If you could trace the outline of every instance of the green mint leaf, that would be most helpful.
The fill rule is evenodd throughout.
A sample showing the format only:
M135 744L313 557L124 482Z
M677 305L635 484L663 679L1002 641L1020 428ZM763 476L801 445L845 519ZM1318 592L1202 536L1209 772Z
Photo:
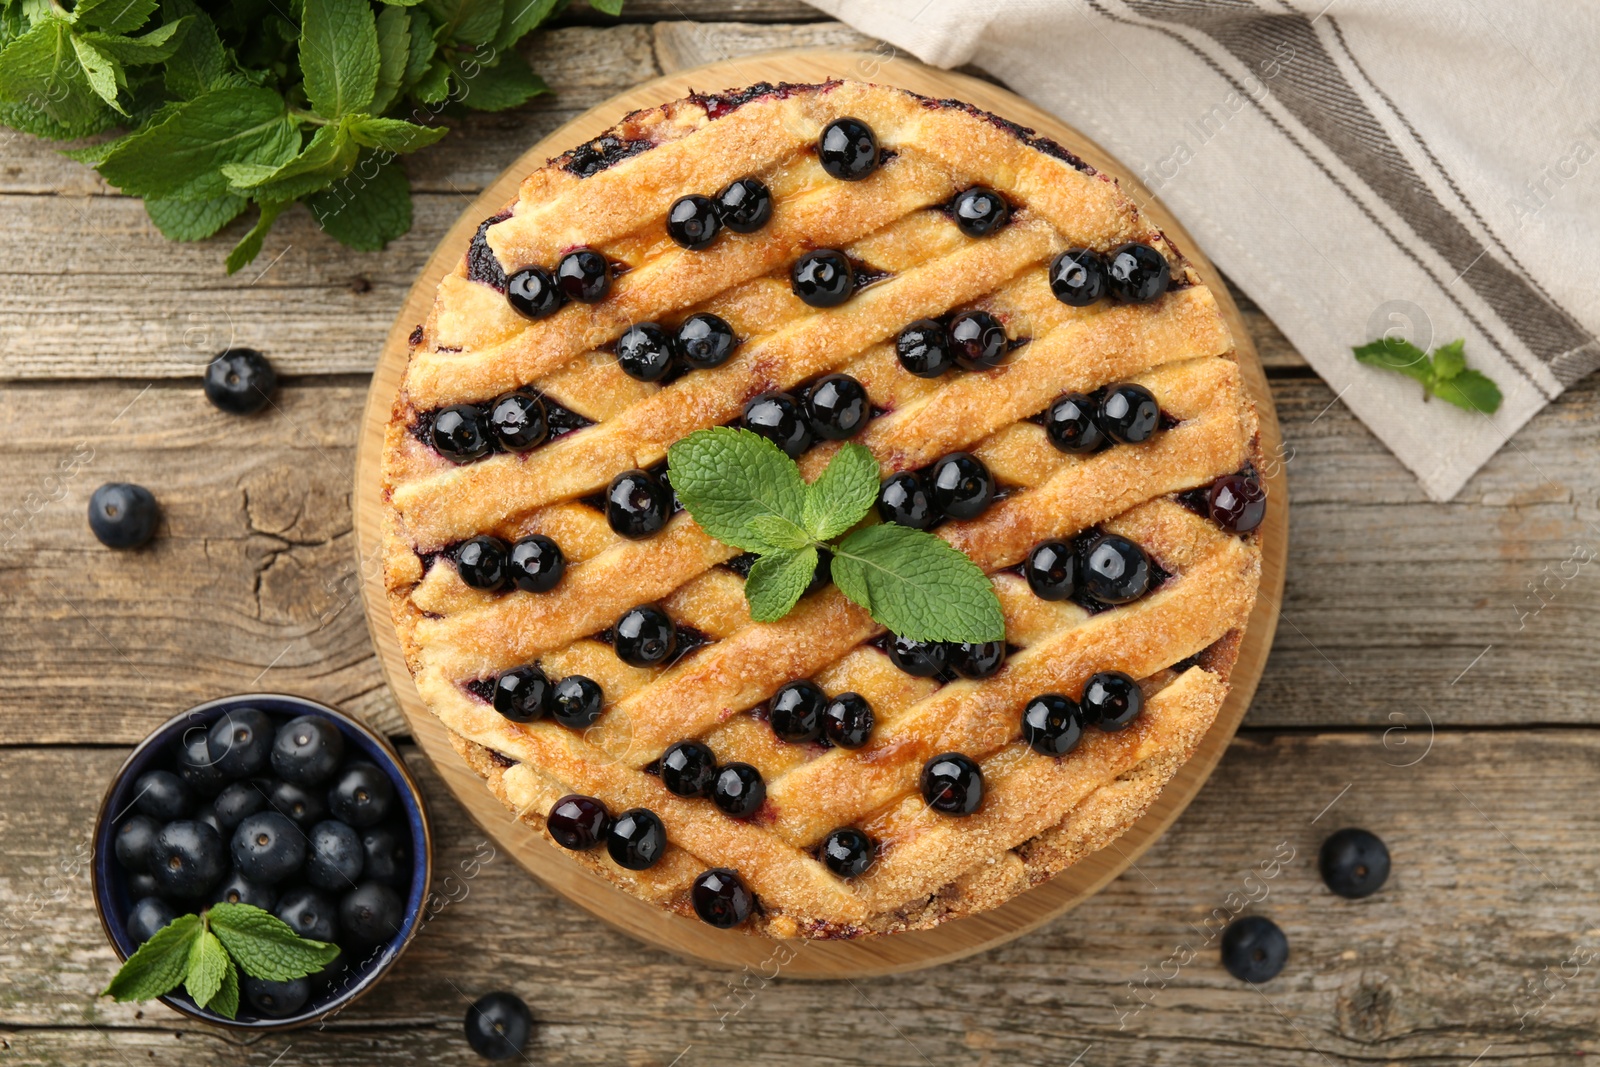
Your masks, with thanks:
M105 128L114 116L90 84L75 51L71 29L61 18L48 17L0 50L0 101L8 105L0 115L8 125L40 136L61 137L79 136Z
M79 39L93 46L98 50L127 65L145 65L165 61L177 50L191 18L186 16L165 24L139 37L135 37L91 31L77 35Z
M1500 390L1494 382L1477 370L1468 369L1462 371L1452 378L1437 383L1432 391L1439 398L1467 410L1474 410L1492 415L1500 406L1503 398Z
M440 24L439 41L470 45L486 44L494 39L502 24L505 0L424 0L423 6ZM520 0L511 0L514 4Z
M773 552L762 556L752 565L745 583L745 593L752 620L759 622L773 622L787 615L810 584L818 564L818 549L808 544L798 549Z
M398 154L408 153L438 141L448 133L448 128L423 126L399 119L387 118L376 118L369 115L350 116L348 124L351 135L358 144Z
M423 0L381 0L381 2L387 6L399 8L409 8L414 7L423 2Z
M109 995L120 1002L154 999L174 989L182 982L189 967L191 947L204 930L198 915L188 914L174 919L144 942L123 964L101 995Z
M242 213L249 204L245 198L229 194L221 197L199 200L146 199L144 203L147 213L159 231L170 240L197 241L211 236Z
M215 23L190 0L163 0L163 18L170 21L180 17L188 20L176 50L165 64L163 76L165 88L179 99L190 100L214 89L225 87L230 78L226 54Z
M102 176L129 195L160 198L201 199L225 195L232 190L221 167L231 163L249 163L276 167L297 155L301 140L281 97L274 90L252 87L215 89L176 107L164 120L122 139L98 167Z
M221 169L236 192L261 200L288 201L319 191L350 172L360 150L343 123L319 127L310 141L296 157L278 166L249 163L225 164Z
M838 536L854 526L873 506L879 491L879 464L868 449L858 444L846 444L836 453L820 476L807 489L803 514L803 526L816 540L828 540Z
M255 224L230 252L225 261L226 271L230 276L255 259L259 254L266 234L270 229L276 218L288 204L284 202L275 202L268 201L259 203L260 213Z
M443 58L430 59L429 65L412 86L412 93L420 100L428 104L438 104L449 98L452 69Z
M106 54L101 52L81 36L74 35L71 39L75 55L92 90L113 109L125 115L125 110L118 101L118 93L125 76L119 63Z
M367 151L348 175L309 199L307 203L323 231L349 247L364 251L375 251L408 232L412 221L412 207L408 178L398 160L380 161L378 154Z
M382 114L397 97L405 74L410 54L411 36L409 13L402 7L385 6L377 15L376 27L378 47L379 65L374 96L368 110L374 114Z
M812 540L805 530L787 518L776 515L759 515L752 519L750 525L753 533L773 549L785 551L793 551L812 545Z
M1433 369L1429 357L1419 348L1409 342L1394 338L1383 338L1352 349L1358 361L1370 365L1397 371L1426 385L1433 380Z
M885 522L857 531L835 548L831 568L832 578L846 596L868 610L872 617L896 635L915 640L982 642L1003 639L1005 631L1000 604L989 579L970 558L933 534Z
M60 153L64 156L82 164L92 167L96 166L113 150L118 146L119 139L114 138L97 144L76 149L61 149Z
M1445 381L1458 376L1466 367L1464 352L1464 339L1457 340L1437 348L1432 352L1433 366L1436 380Z
M306 96L316 114L331 119L368 110L374 98L380 64L375 18L368 0L304 0L299 53Z
M95 27L109 32L125 34L137 29L146 22L159 4L159 0L81 0L73 7L73 15L77 23Z
M220 987L207 1006L211 1010L231 1020L237 1016L240 996L240 985L237 967L231 957L223 954L226 965Z
M481 66L472 61L462 62L457 65L455 72L463 91L461 102L467 107L482 111L500 111L519 106L532 97L548 91L548 86L528 65L527 61L518 53L509 51L503 54L496 66Z
M496 49L502 52L512 48L523 37L550 16L558 5L558 0L506 0L504 16L500 30L494 41Z
M752 520L761 515L777 516L802 525L806 487L796 464L770 441L744 428L717 427L693 432L668 448L668 481L689 513L708 535L723 543L749 551L760 551L769 547L752 527Z
M401 85L403 91L409 91L429 70L438 45L434 37L435 24L426 12L418 7L408 11L410 40L409 50Z
M617 16L621 14L623 7L623 0L589 0L589 6L593 9L612 16Z
M228 966L228 955L216 935L208 930L204 930L191 944L184 988L196 1005L203 1008L211 1002L222 986Z
M273 981L286 981L316 973L340 954L337 946L298 937L288 925L262 909L243 904L220 903L212 906L208 914L211 928L246 975Z

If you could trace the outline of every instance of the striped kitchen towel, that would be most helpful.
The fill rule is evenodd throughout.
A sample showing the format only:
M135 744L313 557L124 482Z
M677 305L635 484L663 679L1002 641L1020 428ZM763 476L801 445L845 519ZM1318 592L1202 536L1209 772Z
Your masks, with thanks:
M1470 0L812 0L821 9L936 66L975 65L1080 129L1128 166L1173 210L1220 268L1260 305L1345 403L1415 473L1428 496L1447 501L1537 410L1600 363L1600 66L1600 4L1526 0L1510 5ZM1498 382L1506 399L1494 417L1431 401L1408 379L1356 363L1350 348L1384 335L1404 337L1426 348L1464 337L1468 362Z

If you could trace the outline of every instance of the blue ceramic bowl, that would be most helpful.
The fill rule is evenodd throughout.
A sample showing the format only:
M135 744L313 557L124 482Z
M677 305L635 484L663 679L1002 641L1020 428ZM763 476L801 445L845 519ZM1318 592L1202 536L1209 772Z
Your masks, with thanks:
M131 809L134 783L145 771L172 766L181 740L191 729L205 729L227 712L252 706L284 722L307 713L333 721L345 737L348 755L361 755L384 770L393 782L411 833L412 875L400 931L388 944L372 952L326 990L315 995L299 1013L286 1017L257 1017L242 999L236 1020L196 1006L180 988L160 999L172 1008L206 1022L242 1030L265 1031L301 1026L335 1013L368 991L394 962L420 927L429 890L432 864L430 828L421 793L397 753L381 737L353 719L333 709L302 698L277 694L245 694L216 699L199 705L169 720L136 747L113 778L97 817L92 875L96 906L107 936L120 959L126 960L137 946L127 931L126 920L132 905L126 872L115 859L113 841L116 828Z

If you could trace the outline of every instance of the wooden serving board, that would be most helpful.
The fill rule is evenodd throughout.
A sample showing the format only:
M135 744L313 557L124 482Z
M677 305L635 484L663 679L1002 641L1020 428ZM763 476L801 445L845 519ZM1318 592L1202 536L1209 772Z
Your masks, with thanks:
M1175 218L1128 171L1076 130L1004 89L974 78L872 53L821 50L769 54L726 61L657 78L593 108L535 144L478 196L446 234L412 287L379 357L365 408L358 450L354 504L357 551L368 623L384 672L416 739L456 798L495 843L567 900L641 940L703 963L727 967L772 968L786 976L821 979L871 976L920 969L1000 945L1065 913L1121 874L1169 827L1200 790L1232 738L1259 683L1277 623L1287 556L1287 487L1281 462L1281 435L1267 383L1250 336L1220 276ZM517 823L451 746L447 732L421 701L401 654L381 575L380 465L386 426L407 359L409 333L426 318L439 280L458 262L479 223L512 199L522 178L556 155L603 132L628 112L687 96L692 90L715 91L764 81L819 82L831 77L874 81L941 98L958 98L1040 131L1118 181L1202 273L1233 332L1246 390L1259 410L1268 500L1261 588L1232 677L1232 689L1216 722L1192 759L1177 773L1144 817L1115 843L993 911L951 921L934 929L856 941L779 942L728 931L664 912L581 867L525 825Z

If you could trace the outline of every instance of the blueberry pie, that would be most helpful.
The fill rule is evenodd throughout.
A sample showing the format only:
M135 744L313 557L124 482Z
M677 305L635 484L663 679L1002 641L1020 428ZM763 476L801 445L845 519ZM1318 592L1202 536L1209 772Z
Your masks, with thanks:
M776 937L852 938L922 928L995 907L1112 842L1136 821L1213 725L1259 583L1263 505L1256 422L1223 317L1197 272L1115 184L1052 141L968 105L863 83L834 82L698 95L638 113L526 177L515 200L480 226L416 332L385 442L385 578L402 647L421 696L492 791L528 824L627 892L708 924ZM844 443L864 445L881 464L882 489L867 518L932 530L989 573L1006 621L1004 641L943 645L888 633L830 583L827 552L794 610L776 623L752 623L743 588L756 559L705 535L673 493L666 449L693 430L741 425L774 441L814 480Z

